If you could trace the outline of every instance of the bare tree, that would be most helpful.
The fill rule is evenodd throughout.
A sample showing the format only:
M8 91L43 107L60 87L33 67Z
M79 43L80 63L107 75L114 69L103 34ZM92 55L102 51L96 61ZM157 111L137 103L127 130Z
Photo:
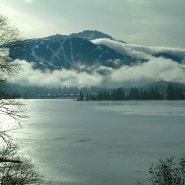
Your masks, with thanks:
M9 117L15 120L19 123L19 120L25 117L23 104L19 100L11 99L7 99L6 94L6 87L3 89L4 86L2 84L6 83L6 78L12 75L14 75L19 72L20 66L16 63L9 57L8 45L18 40L18 36L19 32L15 27L11 25L8 19L0 15L0 89L0 147L0 185L29 185L34 184L36 185L43 184L43 178L38 172L35 168L33 164L27 160L19 157L18 153L19 149L18 145L14 143L12 138L8 134L12 128L3 130L3 125L7 123L2 122L1 118L4 116Z
M8 48L7 49L8 44L12 43L19 40L19 36L18 38L19 33L18 29L17 29L12 25L11 24L7 18L1 15L0 16L0 71L1 77L2 79L2 74L6 73L11 74L9 73L13 74L17 72L19 67L21 67L14 63L13 64L13 60L9 57Z

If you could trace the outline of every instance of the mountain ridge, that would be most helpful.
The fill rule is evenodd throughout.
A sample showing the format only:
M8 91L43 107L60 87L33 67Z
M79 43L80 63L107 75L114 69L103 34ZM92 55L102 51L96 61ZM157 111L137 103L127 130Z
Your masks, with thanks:
M18 42L13 43L10 48L10 57L16 59L25 60L29 62L33 62L35 68L44 69L48 69L52 70L57 69L69 69L73 68L77 69L77 66L81 65L94 66L104 66L114 68L118 68L123 65L129 65L134 63L138 63L139 61L143 62L145 61L125 55L121 54L113 49L104 45L98 45L90 41L93 40L102 38L106 39L115 40L110 36L98 31L93 31L87 30L82 32L70 34L69 36L63 35L59 35L59 34L39 39L30 39L22 41L22 43Z
M83 32L66 35L60 35L58 34L38 39L27 39L19 42L11 43L8 45L10 57L14 59L20 59L16 62L20 62L25 70L24 74L22 78L17 79L20 83L47 84L46 79L51 79L50 83L54 85L62 84L64 85L79 84L79 86L98 85L115 87L124 85L129 86L138 86L157 81L168 81L185 83L185 49L164 47L148 46L130 44L119 41L102 33L95 31L81 31ZM39 76L37 80L36 79L35 75Z

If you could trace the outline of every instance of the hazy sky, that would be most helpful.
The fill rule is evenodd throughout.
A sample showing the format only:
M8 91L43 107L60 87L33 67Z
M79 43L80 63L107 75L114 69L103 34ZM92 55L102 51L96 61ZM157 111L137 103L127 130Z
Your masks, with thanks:
M176 47L185 48L185 0L0 0L0 13L8 17L19 28L22 37L27 38L43 37L55 34L68 34L89 29L101 31L110 35L117 39L125 41L129 43L138 44Z

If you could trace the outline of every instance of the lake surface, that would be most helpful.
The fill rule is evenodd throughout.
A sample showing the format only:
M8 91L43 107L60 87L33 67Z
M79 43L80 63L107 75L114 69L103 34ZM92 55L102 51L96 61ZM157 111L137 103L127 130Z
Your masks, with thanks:
M79 102L72 100L64 100L59 99L55 100L24 100L27 106L29 119L22 123L23 128L14 132L14 136L21 144L23 148L22 153L33 160L37 165L42 173L57 184L68 185L132 185L137 184L137 181L146 182L149 176L148 171L152 164L157 164L159 159L174 156L178 159L185 153L185 101L147 101L87 102Z

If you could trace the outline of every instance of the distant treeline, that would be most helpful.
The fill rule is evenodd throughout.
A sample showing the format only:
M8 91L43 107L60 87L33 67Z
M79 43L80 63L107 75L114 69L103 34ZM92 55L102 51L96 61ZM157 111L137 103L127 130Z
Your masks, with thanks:
M10 85L5 87L1 82L0 84L0 98L13 98L36 99L46 99L51 98L49 99L64 98L72 98L76 99L80 101L91 101L114 100L161 100L165 99L170 100L185 100L185 84L180 84L168 82L162 82L160 83L154 84L140 88L142 87L123 88L123 87L118 88L114 88L96 87L95 86L82 88L76 87L61 87L29 86L22 86L14 84L8 84ZM8 93L4 93L4 91L8 91ZM6 94L6 97L3 95Z
M125 88L108 89L104 89L99 91L97 95L89 94L84 95L82 91L81 90L80 94L78 98L78 101L82 101L84 100L88 101L93 100L91 101L114 100L164 100L162 99L171 100L185 100L185 91L183 91L183 88L171 83L171 82L167 85L166 92L160 92L158 87L157 86L153 87L151 87L148 89L139 88L133 87L135 88L130 88L128 92L126 93L124 89Z
M5 91L9 91L5 93L8 94L11 96L17 97L25 99L46 99L51 98L49 99L64 98L74 98L76 99L79 95L81 90L85 94L87 94L87 92L93 94L97 94L101 88L93 86L91 87L77 88L79 87L66 87L68 86L60 87L62 86L56 87L38 86L23 86L16 84L10 84L4 88ZM1 83L0 82L0 87L1 87ZM0 92L1 90L2 88L0 88ZM1 92L0 94L1 96Z

